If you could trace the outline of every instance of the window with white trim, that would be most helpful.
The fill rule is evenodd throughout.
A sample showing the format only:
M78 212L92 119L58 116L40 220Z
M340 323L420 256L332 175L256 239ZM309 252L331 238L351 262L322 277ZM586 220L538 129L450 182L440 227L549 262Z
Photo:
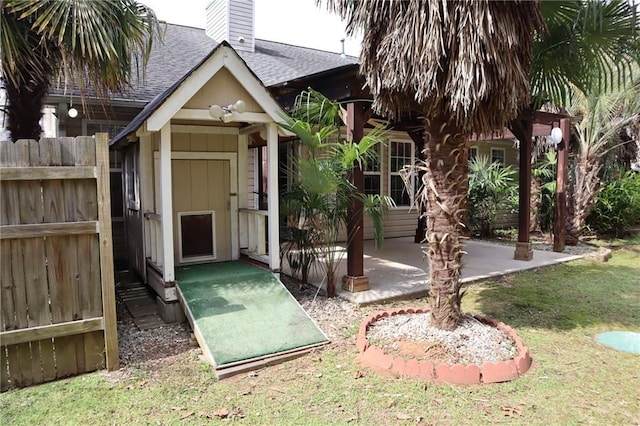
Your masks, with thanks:
M363 171L364 177L364 184L363 193L366 195L381 195L381 186L382 182L381 167L380 148L381 144L377 144L374 148L376 155L375 159L368 160Z
M413 189L414 185L413 176L411 180L411 187L408 192L402 177L401 172L405 166L414 164L414 142L391 141L389 145L389 161L390 165L389 188L389 194L397 206L411 206L413 199Z
M493 163L495 162L501 165L505 165L505 149L503 148L493 148L492 146L491 151L491 162Z
M139 210L140 206L138 183L138 144L135 144L125 152L124 165L125 193L126 199L125 199L127 208L131 210Z
M469 161L471 161L475 160L478 156L478 147L476 146L471 146L469 149Z

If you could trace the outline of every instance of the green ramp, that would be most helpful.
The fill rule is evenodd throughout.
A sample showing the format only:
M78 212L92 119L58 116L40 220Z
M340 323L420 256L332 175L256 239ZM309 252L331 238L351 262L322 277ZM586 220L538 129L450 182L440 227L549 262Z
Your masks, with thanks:
M205 355L217 370L275 357L327 343L328 339L273 273L242 262L226 262L184 266L176 268L176 278L179 295L188 318Z

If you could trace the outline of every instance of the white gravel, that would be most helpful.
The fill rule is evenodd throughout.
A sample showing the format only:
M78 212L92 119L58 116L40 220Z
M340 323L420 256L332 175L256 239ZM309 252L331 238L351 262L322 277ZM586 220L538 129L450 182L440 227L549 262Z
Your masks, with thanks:
M517 354L517 348L514 341L502 331L485 324L470 316L466 316L462 324L455 330L451 332L438 329L430 325L430 313L398 315L379 319L369 327L367 335L370 343L393 350L399 350L398 340L404 339L413 341L424 342L425 351L434 346L440 346L445 357L450 363L475 364L479 365L485 362L497 362L514 358Z

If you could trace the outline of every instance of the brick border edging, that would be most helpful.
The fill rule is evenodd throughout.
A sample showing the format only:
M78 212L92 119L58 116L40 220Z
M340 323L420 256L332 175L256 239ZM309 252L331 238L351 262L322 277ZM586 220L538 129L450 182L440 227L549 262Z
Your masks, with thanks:
M381 318L397 315L428 313L429 309L415 308L383 311L373 314L361 323L357 337L356 346L361 355L363 361L381 369L388 370L401 377L409 377L426 379L435 383L468 385L473 384L485 384L503 382L512 380L522 375L530 368L532 361L529 350L512 328L501 322L497 322L488 318L473 316L480 321L497 328L510 336L515 342L518 349L518 355L512 359L495 363L484 363L480 365L471 364L467 365L457 364L452 365L444 364L434 364L428 361L408 360L385 353L382 348L370 344L366 335L369 326Z

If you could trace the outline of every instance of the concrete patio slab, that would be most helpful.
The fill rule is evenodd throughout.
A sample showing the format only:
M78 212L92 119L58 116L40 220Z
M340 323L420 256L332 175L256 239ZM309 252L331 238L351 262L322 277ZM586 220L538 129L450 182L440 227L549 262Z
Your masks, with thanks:
M421 252L422 245L414 243L412 237L386 239L380 251L375 249L372 241L365 241L364 274L370 279L370 290L353 293L345 291L338 285L337 296L352 302L361 305L404 299L418 298L426 295L428 291L428 265ZM469 282L578 259L583 256L535 250L532 261L513 260L514 247L475 240L470 240L465 243L466 254L463 259L462 282ZM326 287L326 281L323 273L316 272L311 274L310 281L312 285ZM346 254L341 262L340 277L346 274Z

